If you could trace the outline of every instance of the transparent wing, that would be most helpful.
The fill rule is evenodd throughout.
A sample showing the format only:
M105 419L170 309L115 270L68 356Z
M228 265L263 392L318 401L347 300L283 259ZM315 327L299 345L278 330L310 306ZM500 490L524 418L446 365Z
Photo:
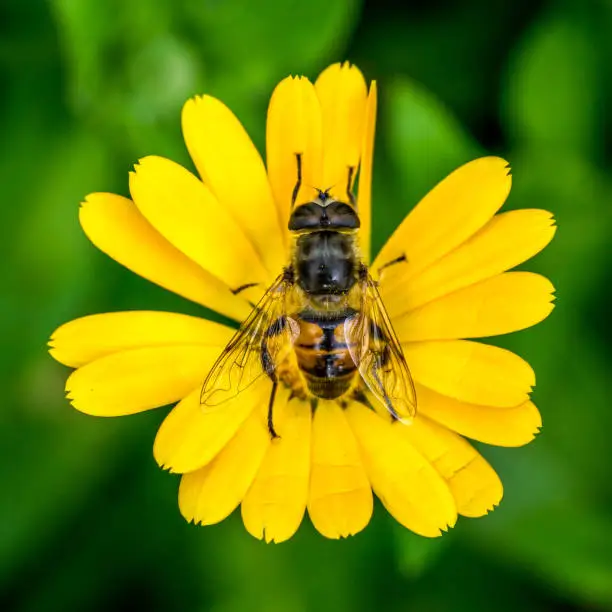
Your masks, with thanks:
M288 297L293 283L281 274L268 290L230 341L213 366L204 382L201 393L201 404L205 407L218 406L242 392L267 372L272 375L276 366L287 356L297 335L296 324L287 314Z
M377 288L376 283L369 274L364 274L355 290L359 292L359 305L357 314L345 321L345 335L351 356L363 380L372 393L396 419L412 419L416 414L416 394L414 384L400 344L395 333Z

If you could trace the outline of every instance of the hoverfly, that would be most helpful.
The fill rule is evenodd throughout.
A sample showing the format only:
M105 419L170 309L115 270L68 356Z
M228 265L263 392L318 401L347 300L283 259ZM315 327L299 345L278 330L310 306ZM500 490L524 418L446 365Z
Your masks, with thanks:
M292 253L288 264L267 291L215 362L202 387L201 404L205 407L218 406L243 391L265 374L272 382L268 408L268 428L272 438L277 437L273 421L273 407L278 386L283 384L290 388L292 394L309 400L314 410L319 398L336 399L344 404L346 399L353 398L370 405L367 389L396 421L416 414L416 395L413 382L401 348L379 294L377 284L359 255L358 240L360 221L351 189L352 168L349 172L346 202L334 199L327 190L317 189L318 195L311 201L295 205L301 185L301 156L297 154L297 182L292 194L292 211L288 226L292 239ZM406 260L401 257L388 263L384 267ZM236 292L253 285L243 285Z

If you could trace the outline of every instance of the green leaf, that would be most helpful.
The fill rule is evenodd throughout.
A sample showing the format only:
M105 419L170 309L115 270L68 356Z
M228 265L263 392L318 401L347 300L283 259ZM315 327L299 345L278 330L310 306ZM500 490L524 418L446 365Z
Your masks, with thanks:
M459 123L448 108L432 94L420 85L407 79L398 79L389 86L381 88L383 103L379 112L379 142L385 143L386 147L379 146L376 151L375 174L382 172L394 187L385 186L375 188L375 237L389 235L414 205L443 178L459 166L482 154L480 147Z
M370 525L361 533L343 540L329 540L317 533L305 515L302 525L290 541L278 545L261 542L246 534L238 508L230 519L215 527L191 528L193 541L197 547L199 560L198 571L210 579L218 609L229 612L233 611L256 612L263 608L276 612L312 610L323 612L351 612L355 610L375 610L379 602L380 589L397 579L391 544L392 530L388 528L394 520L378 505ZM210 549L215 551L214 557L209 554Z
M612 217L609 213L607 203L610 198L611 186L606 177L592 163L573 152L561 149L532 149L522 148L510 157L513 171L513 186L506 208L541 208L554 213L559 228L553 242L536 259L536 268L543 273L552 275L565 294L575 296L587 292L598 270L607 266L607 255L609 251L609 237L612 230ZM588 267L592 274L578 275L575 270ZM533 263L529 262L527 268L534 269Z
M487 547L507 563L528 569L538 579L547 582L556 589L585 605L607 607L612 606L612 558L609 553L612 548L612 521L606 513L584 505L584 501L574 500L570 503L565 500L559 502L553 501L546 505L523 513L510 523L506 523L502 529L487 533Z
M205 91L223 100L238 116L259 148L263 152L265 111L274 86L289 74L304 74L312 79L328 63L343 59L344 48L359 16L360 0L314 0L307 2L298 1L264 0L258 2L256 7L248 0L206 2L191 0L185 4L183 19L187 20L201 53L206 59L208 69L206 82L202 82L192 93Z
M202 37L202 45L207 55L221 63L215 62L215 77L220 80L234 82L236 86L252 87L262 83L271 82L288 73L306 73L319 68L342 50L359 14L359 0L312 0L308 2L273 0L263 0L257 3L256 10L250 0L234 0L230 2L202 2L198 0L192 0L186 3L187 16L192 19ZM234 72L226 73L226 68L231 68Z
M398 524L394 526L394 541L399 569L402 575L409 579L417 579L429 569L439 558L441 554L451 542L454 535L452 531L442 537L430 539L419 536L404 528Z
M381 113L381 121L395 170L398 175L404 196L414 199L421 197L450 172L462 164L481 154L481 149L444 104L423 87L407 79L401 79L392 84L386 98L387 102Z
M88 192L111 184L111 174L107 150L87 131L78 131L46 141L47 164L38 172L37 181L24 184L23 192L30 203L18 225L14 227L14 242L10 248L12 264L9 278L13 288L11 306L14 310L14 317L29 322L20 333L20 343L37 351L44 345L51 331L68 317L77 314L74 309L83 305L94 289L96 277L92 272L92 256L95 251L82 232L78 220L79 204ZM11 336L15 330L7 330Z
M296 72L312 74L342 51L358 17L359 0L314 0L310 2L267 0L258 3L256 11L248 0L173 3L167 0L134 3L127 12L119 0L100 3L93 0L52 0L69 69L69 88L74 108L94 125L113 128L115 139L128 140L140 156L153 151L180 161L185 159L179 128L181 107L190 96L205 92L220 98L234 110L259 144L263 143L263 117L272 88L283 77Z
M603 145L600 131L603 107L601 103L598 78L597 51L592 39L593 34L584 26L581 17L572 13L560 14L557 8L539 20L524 38L509 67L504 101L506 120L505 125L509 138L523 146L535 146L574 151L586 156L593 156Z
M126 439L136 432L135 424L87 421L85 417L70 413L73 409L65 402L59 406L61 385L50 385L54 400L50 405L48 396L43 412L40 407L28 407L30 422L16 421L2 424L4 461L0 465L0 480L10 495L4 495L0 510L0 584L11 577L11 569L17 569L46 546L46 538L55 532L75 509L90 498L114 469L127 448ZM48 418L52 411L66 413L54 418Z
M82 121L103 134L104 142L123 148L128 144L140 155L155 152L183 162L187 158L180 134L180 110L185 100L202 88L204 70L201 55L179 31L177 15L181 14L179 5L163 0L132 3L127 11L119 0L100 3L93 0L53 0L53 7L67 64L69 97L73 108Z

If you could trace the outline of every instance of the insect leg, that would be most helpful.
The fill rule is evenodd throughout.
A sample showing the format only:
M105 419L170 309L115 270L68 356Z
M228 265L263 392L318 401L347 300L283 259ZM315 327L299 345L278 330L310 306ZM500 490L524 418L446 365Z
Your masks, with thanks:
M273 382L277 382L277 378L275 370L276 365L268 349L267 342L268 339L283 332L287 324L287 320L286 316L282 315L271 324L266 331L264 336L261 341L260 346L260 357L262 368Z
M349 202L354 208L356 204L354 195L352 191L352 180L354 175L355 167L349 165L348 170L348 178L346 187L346 191Z
M264 339L261 344L261 352L260 354L261 364L264 371L273 382L277 381L275 370L275 365L269 351L267 347Z
M292 209L295 204L301 185L302 181L302 154L296 154L297 164L297 180L292 193L292 198L291 203Z
M277 320L273 322L267 330L260 346L260 355L262 367L265 372L272 381L273 385L269 401L267 421L268 429L272 439L280 437L275 431L273 423L273 408L278 384L278 380L275 369L275 364L271 355L268 349L266 341L271 337L280 334L285 328L287 324L287 320L285 316L281 316Z
M407 260L406 256L407 255L403 254L402 255L394 259L387 262L381 266L378 270L378 277L380 278L382 272L386 269L394 265L408 261Z
M274 380L273 383L269 401L267 419L267 424L271 439L275 439L280 437L276 432L274 428L273 421L273 408L278 384L277 380Z
M236 288L231 290L231 292L235 295L236 295L247 289L258 285L260 283L246 283Z

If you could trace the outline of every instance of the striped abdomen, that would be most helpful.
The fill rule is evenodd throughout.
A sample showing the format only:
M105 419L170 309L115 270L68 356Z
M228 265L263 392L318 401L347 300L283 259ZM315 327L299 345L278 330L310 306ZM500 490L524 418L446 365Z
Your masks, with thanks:
M348 391L356 371L356 367L351 357L344 335L344 325L347 315L341 314L330 319L328 314L323 320L311 314L300 313L296 318L300 328L300 333L294 345L298 365L304 376L309 390L314 396L327 399L338 398Z

